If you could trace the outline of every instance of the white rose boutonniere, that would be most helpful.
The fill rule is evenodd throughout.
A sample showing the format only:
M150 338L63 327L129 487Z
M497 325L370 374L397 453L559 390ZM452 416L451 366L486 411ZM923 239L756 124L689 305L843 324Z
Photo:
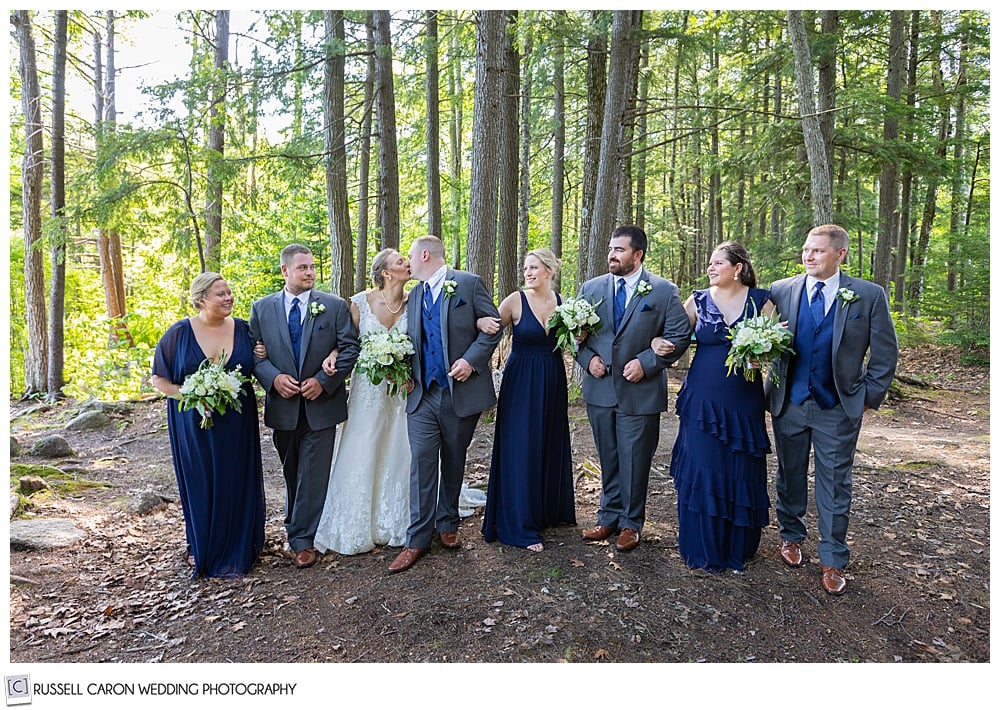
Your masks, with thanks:
M457 286L456 282L452 280L445 280L442 285L442 290L446 297L451 297L455 295Z
M326 308L324 304L317 301L313 301L309 303L309 311L310 317L314 317L325 312Z
M653 288L649 282L645 280L641 280L636 287L636 293L640 296L645 296L652 292Z
M842 308L846 308L848 304L852 303L858 300L858 295L853 290L845 288L840 288L836 297L842 301Z

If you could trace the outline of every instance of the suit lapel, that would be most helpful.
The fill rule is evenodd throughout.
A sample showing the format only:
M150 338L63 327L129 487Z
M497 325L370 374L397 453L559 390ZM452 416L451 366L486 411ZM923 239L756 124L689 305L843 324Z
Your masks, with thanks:
M790 285L789 304L789 312L785 314L781 314L788 322L789 328L793 333L796 332L798 314L800 306L802 293L806 279L806 275L801 275L793 280Z
M453 271L449 268L446 272L445 276L439 296L439 303L441 322L442 344L446 368L451 366L449 351L449 327L450 305L449 301L453 298L457 298L457 294L449 298L444 289L444 281L453 280Z
M311 304L319 302L313 289L310 293L310 298L309 302L306 306L305 318L303 322L303 328L302 341L300 344L300 368L307 352L315 319L311 315Z
M833 307L835 311L833 347L833 353L835 356L844 331L850 305L846 304L835 297ZM840 276L840 289L849 289L852 284L852 279L845 273L841 271Z
M640 278L632 295L628 302L619 328L619 332L623 331L632 314L636 310L643 297L638 293L639 284L645 281L649 282L649 278L644 268L641 268Z

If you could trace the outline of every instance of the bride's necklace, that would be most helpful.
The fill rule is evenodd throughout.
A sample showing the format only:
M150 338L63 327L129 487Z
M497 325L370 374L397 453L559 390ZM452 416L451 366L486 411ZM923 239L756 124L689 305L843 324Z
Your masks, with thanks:
M399 304L395 310L390 307L388 302L384 294L384 289L378 289L387 310L394 315L399 313L403 306L405 301L405 297L401 297Z

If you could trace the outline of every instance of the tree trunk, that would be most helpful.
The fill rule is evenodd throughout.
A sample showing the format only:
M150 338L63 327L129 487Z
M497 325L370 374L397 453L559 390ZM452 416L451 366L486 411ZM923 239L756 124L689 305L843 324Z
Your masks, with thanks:
M924 287L930 238L936 213L936 205L939 177L937 171L931 171L927 177L927 182L924 205L916 247L913 251L908 299L910 311L914 315L919 315L919 306ZM943 162L947 154L947 145L949 129L950 109L945 93L941 66L942 46L942 12L938 10L931 11L930 46L925 56L929 57L930 71L933 86L932 95L936 97L939 116L938 132L935 151L936 159Z
M98 230L98 250L107 310L110 321L109 341L113 344L126 343L131 347L134 342L125 319L127 310L126 305L123 264L120 237L116 227L112 225L101 225ZM115 46L115 11L106 11L106 54L105 71L101 82L101 70L95 71L95 83L98 88L99 100L94 103L97 115L96 148L100 160L104 159L103 154L107 151L106 136L115 132L117 115L115 99L116 91ZM98 53L97 62L100 66L100 42L94 43Z
M816 225L833 222L832 185L830 167L828 163L823 137L815 107L814 92L814 73L802 11L788 10L787 14L789 39L795 56L795 73L798 90L805 148L809 161L812 191L813 217Z
M630 36L624 79L626 90L626 101L623 116L618 128L620 132L617 166L619 185L616 191L617 199L615 222L619 224L631 224L635 222L633 199L633 183L632 170L633 138L635 133L636 105L641 42L640 35L642 27L642 11L632 11L632 32Z
M427 124L426 128L427 158L426 162L427 172L428 233L439 237L443 232L440 171L439 62L438 11L430 10L425 12L426 24L426 37L425 41L426 65Z
M618 196L622 128L631 88L629 84L629 63L632 58L633 31L636 27L636 14L631 11L615 11L613 16L608 77L593 215L589 238L592 246L598 243L606 247L610 235L614 228ZM598 263L591 263L591 273L598 273Z
M221 266L222 214L226 104L229 34L229 11L220 10L215 13L216 30L214 52L214 70L209 111L207 186L207 194L205 214L205 271L219 271Z
M364 101L360 140L361 144L359 156L359 180L357 254L355 270L355 291L359 292L366 289L368 281L367 265L368 261L369 214L370 210L369 199L372 123L374 108L375 62L374 41L374 28L373 13L369 11L365 15L367 70L364 85Z
M889 293L893 249L899 238L899 175L898 162L894 157L883 161L879 185L879 228L876 240L872 273L872 280ZM903 10L890 11L890 28L886 96L890 104L883 120L883 143L889 145L895 143L899 136L899 125L898 112L893 108L901 101L905 57L905 23Z
M488 290L492 293L497 232L498 200L499 145L497 139L501 129L502 81L504 66L504 36L506 21L506 11L476 11L476 77L473 120L472 153L476 159L472 161L467 246L468 270L482 277Z
M817 69L818 85L817 99L819 114L820 129L823 137L824 150L829 168L829 181L833 185L834 165L834 150L836 91L836 60L838 44L839 15L837 10L824 10L821 14L821 30L824 40L817 54Z
M605 100L607 87L606 76L607 54L607 32L601 20L605 11L591 11L591 20L595 30L590 36L587 49L587 117L581 197L582 202L577 287L602 272L607 245L604 235L595 240L591 240L593 216L596 196Z
M525 36L523 75L523 90L521 96L521 128L520 149L518 227L518 250L516 264L523 264L528 250L528 237L530 225L531 187L530 177L531 139L531 97L533 84L532 73L533 34L530 26L524 28Z
M508 15L508 25L504 34L504 66L502 84L502 124L500 137L499 206L497 241L498 245L498 291L501 297L514 292L518 285L517 242L518 234L518 199L519 195L518 168L518 145L519 127L518 118L520 83L520 58L513 41L516 29L517 11L510 11Z
M25 376L25 395L43 394L47 391L48 354L43 255L41 248L43 239L41 213L44 161L42 137L41 100L36 61L36 51L32 32L30 10L16 10L11 17L18 43L22 106L25 124L25 151L22 166L22 201L24 236L24 266L27 350L24 354Z
M450 185L451 224L450 235L452 242L452 267L462 268L463 260L462 245L463 241L459 237L461 230L465 190L463 184L462 162L463 148L463 108L464 104L462 59L463 53L458 32L453 28L449 56L449 68L448 72L451 118L449 126L450 163L449 161ZM445 235L439 235L443 240Z
M946 289L950 292L954 292L958 285L958 275L961 268L959 260L959 246L962 240L965 222L963 212L966 188L965 179L965 140L966 105L965 98L968 83L966 65L969 48L969 31L968 21L963 17L960 28L960 48L957 73L954 90L956 97L954 115L954 130L952 142L954 146L952 163L951 202L948 242L947 273Z
M649 45L644 43L641 54L642 71L640 72L638 96L637 138L635 148L637 159L635 182L635 218L634 223L645 230L646 193L647 189L646 180L647 152L646 147L648 126L649 68Z
M911 214L911 207L914 179L913 168L907 163L902 175L901 186L901 199L900 232L895 266L894 303L895 309L900 312L907 312L907 296L908 266L910 255L910 247L913 232ZM913 118L916 101L917 83L920 11L912 11L909 32L909 56L907 78L907 120L903 139L908 143L913 140Z
M347 299L352 293L354 270L352 248L353 242L348 201L345 132L345 105L344 92L345 70L345 45L344 14L342 10L323 10L325 30L324 112L325 116L325 165L327 212L331 255L331 291Z
M381 237L382 248L400 248L400 211L398 155L396 131L394 84L392 65L392 49L390 15L389 11L380 10L374 12L374 21L377 112L379 144L379 190Z
M550 247L557 258L562 258L563 248L564 210L566 177L565 171L566 127L565 60L565 41L563 35L566 12L561 10L556 17L557 27L552 39L555 44L552 48L553 78L552 140L553 144L552 162ZM558 291L558 283L554 284Z
M47 397L51 402L61 397L64 384L64 325L66 269L66 225L64 220L65 204L65 115L67 40L67 10L55 11L55 28L53 42L52 117L51 158L51 211L53 226L51 241L51 272L48 329L48 339Z

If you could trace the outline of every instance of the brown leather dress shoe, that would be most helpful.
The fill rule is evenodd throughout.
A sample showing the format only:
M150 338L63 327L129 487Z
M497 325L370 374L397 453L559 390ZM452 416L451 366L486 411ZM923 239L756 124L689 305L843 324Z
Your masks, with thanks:
M312 548L307 548L296 553L293 562L294 566L301 569L313 566L318 561L318 554L316 550Z
M845 592L847 588L847 584L843 570L824 565L822 567L822 585L826 592L830 594L839 596Z
M442 546L448 549L457 549L461 547L461 543L457 532L440 532L440 539Z
M780 555L783 562L792 567L801 567L803 564L803 555L801 549L801 544L783 539L780 549Z
M639 545L640 537L639 532L628 528L623 528L618 537L616 543L616 549L621 552L627 552L633 550Z
M618 532L616 528L611 527L598 524L592 528L583 531L582 534L583 539L593 541L599 541L607 539Z
M414 565L417 560L426 552L426 548L404 548L391 563L388 569L389 574L399 573L407 570Z

